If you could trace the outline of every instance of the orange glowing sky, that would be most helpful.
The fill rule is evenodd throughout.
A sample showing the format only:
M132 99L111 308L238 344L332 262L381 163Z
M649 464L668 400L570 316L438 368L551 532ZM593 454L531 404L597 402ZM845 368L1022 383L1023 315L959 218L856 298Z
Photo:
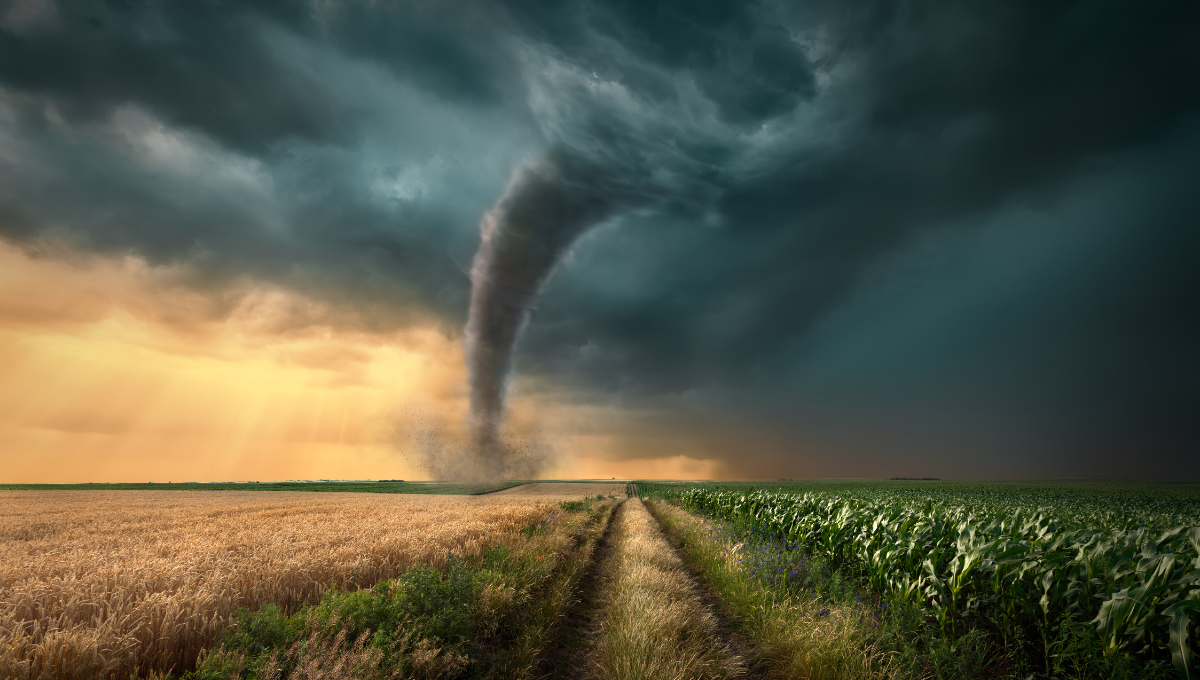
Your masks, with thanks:
M0 243L0 482L219 481L227 480L429 478L421 465L421 441L433 431L457 430L466 408L463 359L459 339L430 320L389 336L310 325L298 331L289 321L299 310L310 318L330 313L295 295L247 283L233 291L203 295L178 283L187 272L149 266L137 259L85 256L65 250L32 255ZM514 426L553 450L543 478L610 477L708 478L723 474L721 462L685 436L623 432L624 412L575 404L556 387L517 382L513 403Z

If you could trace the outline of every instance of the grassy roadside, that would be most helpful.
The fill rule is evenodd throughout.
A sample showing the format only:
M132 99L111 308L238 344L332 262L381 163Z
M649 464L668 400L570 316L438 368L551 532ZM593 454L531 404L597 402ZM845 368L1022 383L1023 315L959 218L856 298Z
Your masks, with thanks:
M615 507L615 500L594 499L561 503L541 521L525 528L515 540L492 546L476 555L454 556L443 568L419 567L367 590L328 592L320 603L302 608L290 616L271 606L255 612L243 611L217 647L204 652L197 669L182 676L188 680L314 678L532 678L544 649L551 639Z
M618 512L613 531L613 551L602 575L600 597L599 636L591 652L590 675L601 680L697 680L735 677L741 671L741 662L716 640L716 619L701 603L683 564L662 534L640 499L633 498L625 502Z
M881 635L875 614L860 603L831 602L812 589L802 592L789 592L761 579L740 559L744 544L732 544L725 534L713 530L712 524L676 507L657 501L646 501L646 507L678 546L685 562L697 572L703 584L713 592L722 610L751 647L749 662L777 678L809 678L816 680L851 678L857 679L894 677L890 660L878 644Z

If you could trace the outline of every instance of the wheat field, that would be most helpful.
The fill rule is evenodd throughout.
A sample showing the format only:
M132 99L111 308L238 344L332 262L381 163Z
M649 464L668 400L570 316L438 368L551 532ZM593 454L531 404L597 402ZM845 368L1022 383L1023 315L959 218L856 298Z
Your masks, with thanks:
M515 496L418 496L338 493L17 491L0 493L0 678L77 678L142 676L187 668L226 626L237 608L273 603L288 609L317 599L333 584L343 588L371 585L417 563L441 564L451 553L475 554L513 535L553 510L542 498Z

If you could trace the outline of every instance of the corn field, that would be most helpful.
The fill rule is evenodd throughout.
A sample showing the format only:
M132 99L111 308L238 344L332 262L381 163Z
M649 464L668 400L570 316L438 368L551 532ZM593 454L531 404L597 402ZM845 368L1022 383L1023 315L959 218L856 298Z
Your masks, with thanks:
M345 589L370 586L416 564L442 564L451 553L476 554L541 520L551 511L543 498L229 492L0 492L0 678L123 678L190 669L200 651L214 641L239 607L257 608L270 602L288 610L316 600L333 585Z
M1171 663L1183 678L1198 678L1196 634L1200 615L1200 527L1183 504L1162 503L1162 499L1116 498L1106 503L1083 497L1047 506L1045 496L1015 494L1010 497L924 490L869 489L847 494L722 491L717 489L659 486L653 490L703 514L741 523L761 533L787 538L865 583L872 591L923 604L950 640L980 622L995 630L1005 645L1033 637L1032 651L1049 667L1054 630L1067 621L1084 621L1095 627L1105 655L1128 654L1147 662ZM1163 525L1188 518L1195 524Z

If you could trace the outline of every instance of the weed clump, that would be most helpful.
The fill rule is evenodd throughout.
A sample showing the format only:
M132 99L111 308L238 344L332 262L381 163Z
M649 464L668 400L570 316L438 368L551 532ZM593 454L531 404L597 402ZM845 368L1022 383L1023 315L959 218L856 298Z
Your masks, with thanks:
M482 590L491 576L486 570L473 569L460 558L452 557L441 570L426 566L412 568L397 578L376 584L373 588L354 591L329 590L319 603L288 616L273 604L256 611L238 610L234 625L226 632L218 649L205 655L195 672L185 676L191 680L223 680L227 678L400 677L446 678L457 676L468 664L475 646L475 618Z

